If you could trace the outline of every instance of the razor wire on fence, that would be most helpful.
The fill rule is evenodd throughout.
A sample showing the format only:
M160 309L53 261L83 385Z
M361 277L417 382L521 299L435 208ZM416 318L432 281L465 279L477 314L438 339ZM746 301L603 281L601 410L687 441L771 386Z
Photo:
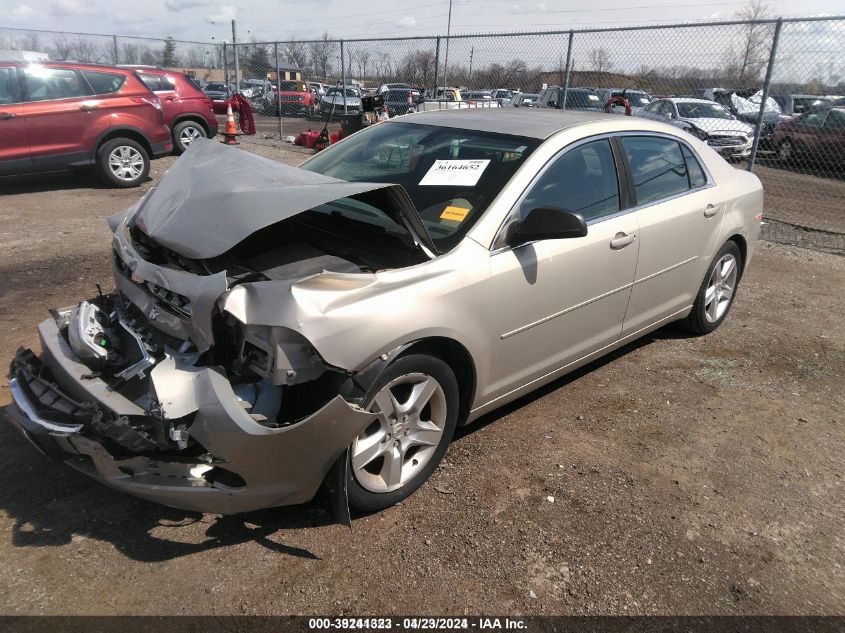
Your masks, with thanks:
M259 133L281 136L348 120L367 108L367 97L380 92L391 115L408 112L405 94L413 92L413 107L442 107L475 106L603 110L661 121L680 127L702 139L737 167L752 170L763 182L766 196L764 237L845 253L845 56L845 17L750 20L538 32L341 40L329 38L229 44L135 37L0 28L0 51L34 51L55 60L67 59L107 64L164 66L186 72L202 85L211 84L229 93L238 90L254 104Z

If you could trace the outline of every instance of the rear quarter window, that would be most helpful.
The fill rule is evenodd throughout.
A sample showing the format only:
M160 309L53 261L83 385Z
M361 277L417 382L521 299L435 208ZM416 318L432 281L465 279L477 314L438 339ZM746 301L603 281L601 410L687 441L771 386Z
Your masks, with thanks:
M96 71L82 70L81 73L91 87L95 95L100 95L116 93L122 87L126 80L126 76L121 74L109 73Z

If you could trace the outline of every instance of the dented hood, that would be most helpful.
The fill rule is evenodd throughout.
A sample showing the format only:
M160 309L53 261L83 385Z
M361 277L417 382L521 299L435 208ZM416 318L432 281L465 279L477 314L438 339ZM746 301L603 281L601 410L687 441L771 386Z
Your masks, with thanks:
M148 236L167 248L188 258L205 259L221 255L255 232L266 227L328 202L380 189L389 194L392 208L384 211L396 215L430 252L437 252L404 188L396 184L347 182L284 164L206 139L197 139L164 175L157 186L142 201L133 222Z

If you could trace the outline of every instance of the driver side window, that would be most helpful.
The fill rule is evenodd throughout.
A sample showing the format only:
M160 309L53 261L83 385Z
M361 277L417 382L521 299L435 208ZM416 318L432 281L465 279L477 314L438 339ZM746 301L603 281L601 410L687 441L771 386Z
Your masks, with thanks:
M520 205L520 214L523 219L531 209L539 207L557 207L581 214L587 222L618 212L620 208L620 201L617 174L609 139L603 139L586 143L567 151L561 156L540 176Z

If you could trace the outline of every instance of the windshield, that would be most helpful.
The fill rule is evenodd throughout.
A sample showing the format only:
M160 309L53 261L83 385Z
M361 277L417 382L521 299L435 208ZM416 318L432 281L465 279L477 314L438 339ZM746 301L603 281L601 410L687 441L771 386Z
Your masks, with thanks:
M578 107L599 108L603 105L600 97L597 93L581 90L569 90L566 94L566 105L572 107Z
M707 118L726 119L730 120L734 118L724 107L716 103L682 102L676 103L680 117L685 118Z
M652 100L651 96L644 92L628 90L624 95L633 106L639 107L644 106L651 102ZM623 96L623 92L614 92L612 96Z
M413 100L418 100L420 96L420 92L413 90L390 90L385 96L385 100L390 101L406 101L408 92L411 92Z
M207 83L205 89L211 91L226 91L226 85L222 83Z
M540 144L539 140L493 133L399 122L390 122L369 127L335 147L325 150L301 166L305 169L347 181L394 183L404 187L417 209L425 227L440 253L453 248L477 220L531 152Z
M342 96L343 92L340 88L329 88L327 92L327 96L337 95L338 96ZM359 93L356 89L352 88L347 88L345 91L347 97L358 97Z
M305 83L300 81L281 81L280 84L281 91L286 92L305 92L307 91Z

